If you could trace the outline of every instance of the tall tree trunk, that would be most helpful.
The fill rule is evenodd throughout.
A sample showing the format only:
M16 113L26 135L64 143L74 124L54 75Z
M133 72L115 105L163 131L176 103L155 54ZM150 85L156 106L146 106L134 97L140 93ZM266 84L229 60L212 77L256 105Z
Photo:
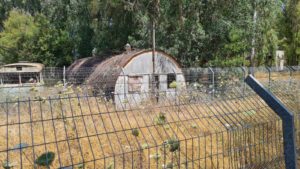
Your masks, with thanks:
M155 74L155 58L156 44L156 38L155 34L156 36L156 31L155 22L154 20L150 21L152 22L151 25L152 23L152 28L151 32L152 38L152 56L153 70L153 74Z
M179 13L179 21L180 27L182 27L184 22L183 9L183 4L182 0L177 0Z
M155 38L156 32L156 27L157 19L159 16L159 8L160 0L152 0L152 9L153 10L149 11L153 13L150 13L151 23L152 28L151 26L152 45L152 54L153 70L153 75L155 72L155 58L156 42L156 36Z
M255 47L256 43L255 45L256 41L256 36L255 34L256 30L257 16L257 12L255 7L254 6L253 19L253 27L252 38L251 47L252 45L250 60L251 68L250 72L253 76L254 74L255 61L256 49Z
M150 2L149 14L151 22L151 32L152 50L152 62L153 70L151 79L152 83L152 94L153 99L155 99L157 95L157 87L156 82L157 84L159 80L156 78L155 74L156 72L155 67L156 43L156 27L157 19L159 16L159 0L153 0Z

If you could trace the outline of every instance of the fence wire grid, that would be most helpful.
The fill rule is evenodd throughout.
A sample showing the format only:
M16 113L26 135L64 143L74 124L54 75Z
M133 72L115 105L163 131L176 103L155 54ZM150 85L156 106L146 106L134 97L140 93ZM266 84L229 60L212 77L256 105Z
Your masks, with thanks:
M96 92L83 82L72 84L70 80L59 80L48 87L44 94L37 86L29 87L26 97L6 97L0 103L0 153L0 160L3 168L103 168L107 169L134 168L160 168L167 169L171 168L232 169L277 169L285 168L284 159L282 121L270 107L242 81L247 73L243 68L222 69L209 69L195 68L183 71L185 79L184 84L178 80L174 88L169 89L170 82L161 80L160 84L167 86L166 90L152 91L141 91L137 93L113 93L110 99L104 91ZM297 77L297 71L285 71L272 73L276 76L284 76L283 80L276 78L269 79L266 68L257 69L257 75L264 83L295 115L296 128L299 129L299 81ZM298 148L300 144L299 133L296 129ZM13 90L20 90L20 88L2 88ZM98 85L106 84L110 83L104 81ZM15 96L13 91L9 96ZM60 78L64 76L56 76Z
M248 90L247 97L241 93L240 89L232 89L231 93L227 93L221 98L211 99L206 97L204 93L198 93L194 92L194 96L182 93L176 99L165 97L158 102L152 100L150 93L143 93L150 98L143 97L143 103L130 102L132 109L116 110L114 104L107 102L103 96L70 96L55 98L48 98L41 100L22 100L1 103L1 115L3 120L0 125L2 138L0 146L0 158L5 164L19 168L37 168L41 167L56 168L64 168L68 167L77 168L204 168L284 168L282 141L281 121L271 109L257 96Z

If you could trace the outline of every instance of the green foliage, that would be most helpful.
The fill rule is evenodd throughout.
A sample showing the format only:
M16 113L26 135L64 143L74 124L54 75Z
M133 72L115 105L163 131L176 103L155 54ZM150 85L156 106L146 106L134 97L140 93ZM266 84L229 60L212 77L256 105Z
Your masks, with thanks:
M9 17L4 23L4 31L0 33L0 42L1 48L0 53L2 61L6 62L7 63L16 62L25 58L29 56L25 53L28 53L24 49L27 44L25 43L27 42L34 38L38 31L38 27L34 23L34 18L29 15L29 14L22 11L16 10L14 10L9 13Z
M224 60L224 58L220 57L213 60L209 61L208 65L211 66L225 67L229 67L234 66L234 67L243 66L250 66L250 65L249 61L245 60L246 59L242 56L238 56L234 57L228 58Z
M281 43L281 47L286 51L288 59L288 64L293 65L300 64L300 1L298 0L288 0L286 4L285 13L285 17L279 18L281 19L279 24L282 24L280 25Z
M53 28L50 23L44 15L38 15L34 17L30 15L30 14L20 10L12 10L9 15L8 19L4 23L4 31L0 33L0 54L2 62L9 63L27 60L25 61L38 62L43 63L48 66L61 66L70 63L72 59L69 54L72 49L72 44L68 36L67 32Z
M275 56L276 49L285 50L289 64L296 64L300 62L300 4L299 0L267 0L263 1L255 0L210 1L182 0L171 1L167 0L137 0L133 1L115 0L93 0L63 1L59 0L43 1L36 0L26 1L2 1L0 5L0 61L8 63L24 60L35 62L41 62L49 66L60 66L70 64L74 58L88 57L92 55L92 49L96 49L98 54L103 54L122 51L125 44L129 43L135 48L151 48L151 36L152 22L156 22L156 44L158 49L162 49L174 56L185 66L201 66L205 65L222 66L235 66L250 65L245 59L250 56L252 47L255 49L254 61L256 65L269 64L268 56ZM255 10L257 14L257 19L252 18Z

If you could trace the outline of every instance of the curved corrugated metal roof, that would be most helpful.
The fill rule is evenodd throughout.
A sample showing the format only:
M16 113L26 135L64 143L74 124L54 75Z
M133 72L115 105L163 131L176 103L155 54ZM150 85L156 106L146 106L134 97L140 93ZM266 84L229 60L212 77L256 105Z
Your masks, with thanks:
M99 57L93 57L85 58L75 61L68 69L68 74L72 76L76 74L81 77L85 77L84 81L85 81L90 85L96 88L99 87L103 88L103 85L106 85L105 88L114 88L115 83L117 79L122 72L122 68L124 68L130 61L136 57L145 53L151 52L153 50L134 50L130 52L125 52L121 54L110 57L106 59L103 59ZM181 67L174 57L171 56L162 51L156 50L158 51L155 52L160 53L169 58L179 67ZM92 68L90 67L94 68L89 72L85 72L86 74L87 75L80 74L80 71L87 68L87 67Z

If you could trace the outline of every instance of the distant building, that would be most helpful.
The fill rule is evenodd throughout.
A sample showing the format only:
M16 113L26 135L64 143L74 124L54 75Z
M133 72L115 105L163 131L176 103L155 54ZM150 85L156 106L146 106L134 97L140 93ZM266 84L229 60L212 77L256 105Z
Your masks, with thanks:
M285 56L285 52L281 50L277 50L276 52L275 63L277 71L281 71L284 70Z
M119 55L108 57L110 58L104 60L100 58L93 57L81 59L74 62L68 69L68 74L73 76L78 73L78 78L86 77L84 81L96 91L102 92L113 99L117 107L125 104L120 104L118 103L133 102L137 103L143 99L142 93L145 94L153 91L157 91L160 93L164 93L168 96L172 96L172 92L175 92L176 88L185 87L185 79L180 65L175 58L162 51L155 51L154 66L153 63L152 50L130 50L128 44L125 52ZM93 67L93 71L89 71L89 75L85 76L76 72L80 71L84 71L85 65L87 65L87 69ZM173 82L173 86L169 85ZM157 100L159 100L158 96Z
M21 63L17 63L2 65L0 68L0 86L24 86L29 85L27 86L34 85L39 85L43 84L43 80L42 71L44 69L44 65L39 63L38 63L19 62Z

